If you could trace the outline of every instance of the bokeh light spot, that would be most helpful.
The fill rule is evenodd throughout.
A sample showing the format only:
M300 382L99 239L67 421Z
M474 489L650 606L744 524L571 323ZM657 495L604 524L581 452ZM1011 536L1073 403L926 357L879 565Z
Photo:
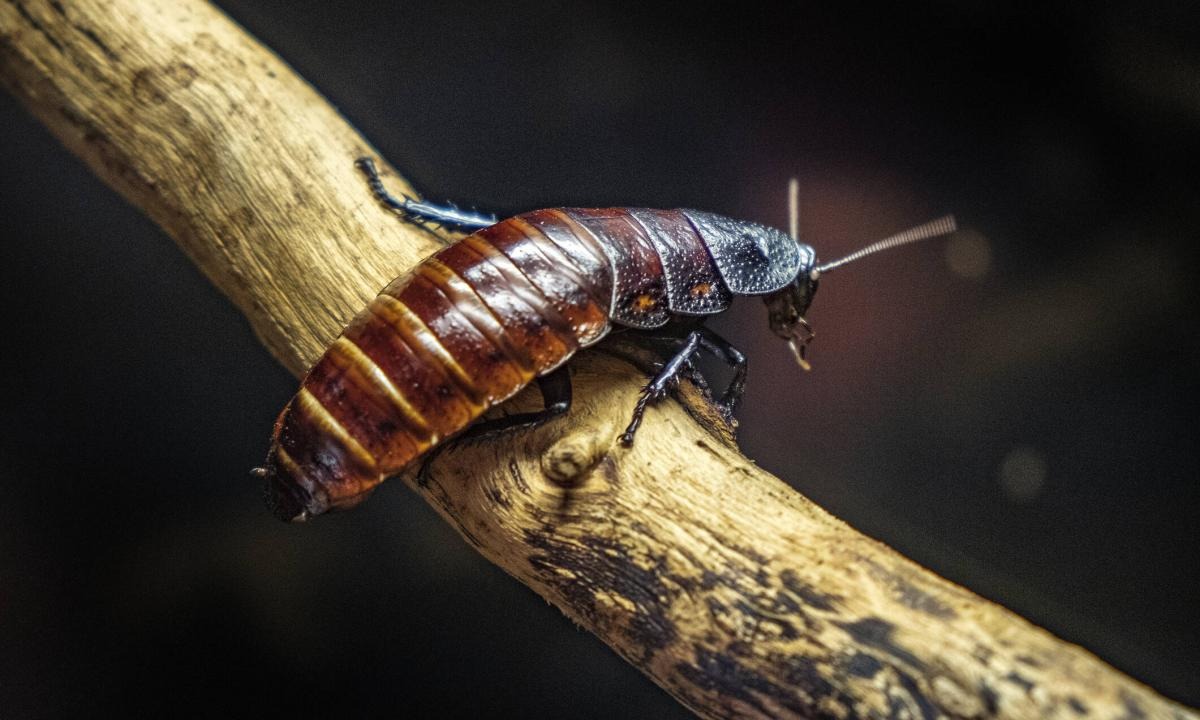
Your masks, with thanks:
M1027 503L1036 499L1041 493L1045 484L1047 473L1047 464L1042 454L1037 450L1028 446L1019 446L1012 449L1005 457L1001 464L999 472L999 482L1006 498L1015 503Z
M947 265L951 272L960 277L971 279L981 278L988 273L991 263L991 251L990 242L981 234L972 230L960 230L949 241L946 245L945 257Z

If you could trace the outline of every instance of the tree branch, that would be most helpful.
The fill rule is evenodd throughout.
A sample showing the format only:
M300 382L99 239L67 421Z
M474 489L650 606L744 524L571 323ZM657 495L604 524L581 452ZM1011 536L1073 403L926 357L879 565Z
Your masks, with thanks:
M704 404L667 402L651 410L634 448L625 451L614 443L645 377L629 363L592 351L574 362L577 404L569 418L533 432L452 449L436 463L428 486L412 485L480 552L544 596L700 715L759 717L1197 717L1079 649L920 567L843 524L738 454L733 445L703 425ZM0 3L0 80L98 175L160 224L245 314L266 346L293 372L300 375L377 290L437 247L436 238L385 213L368 195L352 160L373 150L309 85L212 6L193 0L123 0L72 3L8 0ZM385 164L393 192L408 189Z

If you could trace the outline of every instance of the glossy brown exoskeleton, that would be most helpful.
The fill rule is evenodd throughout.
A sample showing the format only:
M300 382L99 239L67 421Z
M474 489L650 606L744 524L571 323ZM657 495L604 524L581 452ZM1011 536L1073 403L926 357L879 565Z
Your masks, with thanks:
M626 208L539 210L503 220L387 195L369 159L360 161L378 198L408 218L472 229L476 232L434 254L386 287L349 325L310 371L278 419L266 466L255 472L266 479L269 504L282 519L299 520L359 503L383 480L467 427L484 412L537 379L547 402L543 412L513 415L472 426L470 434L537 424L565 412L570 404L570 380L563 363L618 327L674 342L675 351L645 390L622 441L631 444L647 402L660 397L699 349L710 351L736 369L721 402L731 412L744 387L746 359L737 349L701 324L705 316L724 311L736 295L762 295L768 304L772 330L788 342L803 366L803 348L811 336L804 318L821 273L877 248L873 246L850 258L817 267L814 250L781 230L700 211ZM877 244L886 246L953 231L953 221L947 217Z

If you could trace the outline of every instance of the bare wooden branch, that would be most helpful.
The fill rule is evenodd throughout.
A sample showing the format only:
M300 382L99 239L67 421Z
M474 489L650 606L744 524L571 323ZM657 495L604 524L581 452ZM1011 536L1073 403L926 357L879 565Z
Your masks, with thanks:
M675 401L651 410L636 447L625 451L615 441L644 378L627 363L594 351L576 362L576 408L568 419L538 430L447 452L434 468L432 483L416 489L482 553L543 595L700 715L754 717L1196 718L1196 713L1165 700L1092 656L911 562L851 529L755 466ZM437 247L431 235L397 221L371 200L352 162L372 149L307 83L213 7L197 0L6 0L0 4L0 78L58 137L102 178L157 221L244 312L265 344L290 369L299 375L380 287ZM391 171L392 189L407 189Z

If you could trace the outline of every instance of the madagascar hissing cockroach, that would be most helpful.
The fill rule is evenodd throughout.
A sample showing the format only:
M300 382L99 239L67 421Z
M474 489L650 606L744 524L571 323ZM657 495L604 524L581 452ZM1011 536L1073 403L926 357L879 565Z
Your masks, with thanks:
M764 297L772 331L787 342L798 363L807 370L804 350L813 335L804 317L823 273L881 249L953 232L954 218L942 218L906 231L833 262L818 264L813 248L796 240L794 183L792 234L758 224L693 210L555 208L533 211L498 222L494 217L410 199L398 200L387 193L370 158L357 161L377 199L405 218L474 231L390 283L343 331L303 380L299 391L279 415L265 466L253 472L266 480L268 503L281 519L296 521L360 503L381 481L468 427L480 415L536 379L546 402L543 411L511 415L470 426L470 436L537 425L568 411L572 386L564 364L578 351L598 342L616 326L673 346L671 356L645 388L621 441L631 444L647 403L662 396L701 349L732 365L735 374L718 402L730 414L743 392L747 358L703 323L706 316L724 311L738 294Z

